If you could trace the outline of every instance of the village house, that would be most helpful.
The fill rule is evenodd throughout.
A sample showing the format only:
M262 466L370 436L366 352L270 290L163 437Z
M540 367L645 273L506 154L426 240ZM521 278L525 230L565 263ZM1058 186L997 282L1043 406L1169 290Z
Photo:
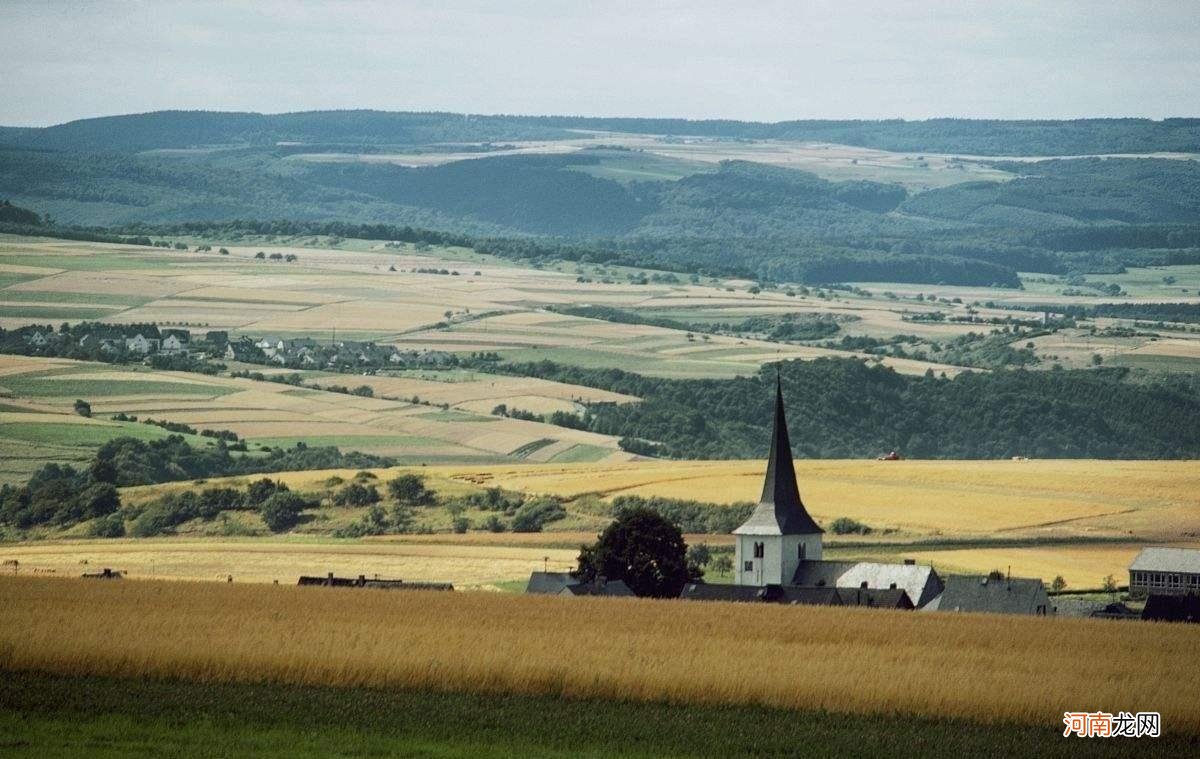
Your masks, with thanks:
M35 330L24 335L25 342L30 345L36 347L44 347L50 343L54 333L47 334L41 330Z
M168 355L187 355L191 340L190 332L186 330L169 329L163 331L163 338L158 352Z
M1171 595L1200 594L1200 549L1190 549L1166 547L1147 547L1142 549L1129 567L1129 591L1131 596L1142 597L1153 595Z
M1055 613L1042 580L1027 578L995 578L987 576L950 575L944 580L945 587L941 594L923 608L927 610L949 612L981 612L1034 615L1044 616Z
M525 593L530 594L570 596L597 596L630 597L635 595L622 580L607 580L601 576L592 582L581 582L567 572L540 572L536 571L531 573Z
M227 360L254 363L260 363L265 359L265 355L262 350L253 341L248 338L241 338L227 344L225 348L224 357Z
M156 352L159 348L160 340L157 335L151 336L142 332L138 332L133 336L127 338L125 347L128 351L145 355Z

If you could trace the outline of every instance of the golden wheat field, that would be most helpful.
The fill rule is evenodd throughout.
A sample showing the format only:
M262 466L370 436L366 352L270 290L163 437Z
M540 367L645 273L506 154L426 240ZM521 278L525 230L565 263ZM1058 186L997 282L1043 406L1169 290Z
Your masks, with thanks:
M1128 535L1177 540L1200 534L1200 462L1068 460L1024 461L935 461L797 460L797 479L808 510L822 523L844 515L862 521L875 529L927 536ZM590 492L607 498L625 494L701 500L722 503L758 500L765 463L760 461L688 461L506 466L430 467L428 471L476 484L573 497Z
M1200 682L1188 666L1200 641L1200 631L1189 625L1127 624L1096 620L1043 619L808 607L753 606L636 599L585 599L180 583L0 578L0 668L78 675L178 678L211 682L260 681L315 685L394 687L490 693L538 694L700 704L754 704L859 714L904 714L1055 725L1065 710L1160 710L1165 731L1200 734Z
M21 575L34 572L69 577L107 567L137 578L206 581L223 581L231 577L237 582L294 584L300 575L377 576L415 581L450 582L459 587L493 589L500 583L524 582L534 570L567 571L575 568L578 548L487 544L444 545L417 540L413 539L356 543L341 541L285 541L266 539L158 539L34 541L23 544L0 546L0 558L17 561Z

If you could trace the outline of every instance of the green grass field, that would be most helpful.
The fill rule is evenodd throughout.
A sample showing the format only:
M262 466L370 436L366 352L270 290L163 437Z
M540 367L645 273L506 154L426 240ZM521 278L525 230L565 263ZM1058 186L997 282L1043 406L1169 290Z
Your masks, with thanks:
M745 707L707 707L495 695L257 685L219 685L198 683L61 677L8 671L0 679L0 754L17 759L100 758L138 756L171 757L439 757L662 757L807 756L840 757L916 756L957 758L986 756L1081 757L1163 757L1196 755L1200 742L1171 735L1167 724L1160 739L1065 739L1058 724L1035 727L893 717L863 717Z
M48 421L5 423L3 437L18 441L43 445L90 448L97 447L117 437L131 437L141 440L154 440L168 437L171 433L157 426L137 423L91 424L65 423ZM189 441L195 444L202 444L206 439L188 434Z
M154 299L150 297L132 295L105 293L86 293L62 292L43 290L4 290L0 295L0 300L14 302L78 303L89 305L106 305L132 307L144 304ZM4 287L4 280L0 277L0 287Z
M76 398L91 399L100 397L144 395L150 397L159 397L165 395L195 395L215 397L236 391L235 389L214 384L205 384L189 382L170 382L150 380L104 379L78 379L20 375L4 378L3 385L18 396L36 398ZM99 367L96 371L103 371L108 367Z

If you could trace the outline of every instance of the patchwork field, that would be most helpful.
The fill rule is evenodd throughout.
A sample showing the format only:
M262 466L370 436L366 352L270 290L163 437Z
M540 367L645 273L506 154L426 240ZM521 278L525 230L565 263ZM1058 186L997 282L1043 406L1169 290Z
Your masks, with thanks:
M548 382L495 379L449 374L434 381L413 377L370 377L354 383L378 385L380 397L368 398L269 382L52 359L33 359L0 355L0 449L4 454L0 480L19 481L46 461L79 462L108 439L121 436L155 438L169 434L156 426L110 420L119 413L188 424L199 430L231 430L252 443L252 449L264 446L325 445L395 456L406 462L450 461L475 462L527 459L534 461L628 459L612 437L535 422L491 416L490 409L501 402L532 410L555 408L574 409L577 399L631 401L625 396ZM76 398L90 402L94 418L83 419L72 412ZM196 438L197 444L212 445L212 439ZM325 375L315 374L312 382L326 382Z
M726 377L751 374L763 363L781 359L858 355L853 352L725 334L696 335L686 330L612 322L553 313L547 307L609 306L647 318L667 318L699 328L735 324L753 316L828 316L839 320L841 335L890 339L902 334L936 342L991 328L968 323L907 321L909 315L936 312L948 317L965 315L969 306L977 318L1033 317L1006 305L1087 304L1113 300L1099 296L1066 296L1067 283L1046 275L1029 276L1024 290L861 282L861 291L754 290L751 282L714 280L690 282L679 276L614 267L562 264L535 269L458 248L389 248L380 243L286 238L227 244L228 254L0 236L0 327L93 320L120 323L152 322L201 332L215 328L242 335L373 340L407 349L429 349L463 353L493 351L512 361L552 360L584 366L618 368L664 377ZM1200 333L1188 331L1111 339L1080 328L1036 339L1035 348L1045 365L1088 366L1096 353L1111 363L1177 371L1200 368ZM1200 302L1200 267L1176 266L1168 286L1164 268L1136 269L1109 278L1131 293L1120 301ZM879 359L903 373L957 373L963 368L932 361L887 357ZM292 263L255 258L259 253L296 256Z

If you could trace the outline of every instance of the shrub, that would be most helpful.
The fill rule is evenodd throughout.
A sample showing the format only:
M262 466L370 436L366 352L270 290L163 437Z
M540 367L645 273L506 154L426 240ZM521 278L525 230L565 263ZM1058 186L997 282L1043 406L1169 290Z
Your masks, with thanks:
M864 535L872 533L872 528L858 521L848 517L839 517L830 523L829 528L831 532L838 535L853 534L860 534Z
M78 398L74 403L74 412L78 415L90 418L92 415L91 405L86 401Z
M117 538L125 536L126 533L124 521L120 515L115 513L104 517L98 518L89 525L88 533L90 537L107 538Z
M260 512L264 522L272 532L284 532L299 523L301 513L307 505L306 500L294 493L285 490L274 493L261 504Z
M456 517L452 523L452 529L455 534L464 534L469 530L470 522L466 517Z
M566 513L558 500L547 496L541 496L527 501L515 512L512 522L512 531L522 533L541 532L544 524L565 518Z
M251 483L247 490L245 498L245 503L253 507L258 507L265 503L268 499L277 493L284 492L288 492L289 488L284 483L272 480L268 478L263 478Z
M504 523L494 514L492 514L487 518L483 524L484 529L493 533L503 533L507 529Z
M377 503L381 500L380 495L375 486L362 484L354 482L339 490L332 499L335 505L357 507L366 506Z
M399 476L388 483L388 490L392 498L399 503L416 506L428 505L434 502L434 493L425 487L423 475L408 473Z
M245 498L242 493L232 488L214 487L206 489L200 493L197 511L199 516L206 521L210 521L216 518L222 510L234 510L244 508Z
M130 529L130 534L136 537L150 537L167 533L178 523L174 521L172 512L161 504L154 504L143 511L132 523Z

